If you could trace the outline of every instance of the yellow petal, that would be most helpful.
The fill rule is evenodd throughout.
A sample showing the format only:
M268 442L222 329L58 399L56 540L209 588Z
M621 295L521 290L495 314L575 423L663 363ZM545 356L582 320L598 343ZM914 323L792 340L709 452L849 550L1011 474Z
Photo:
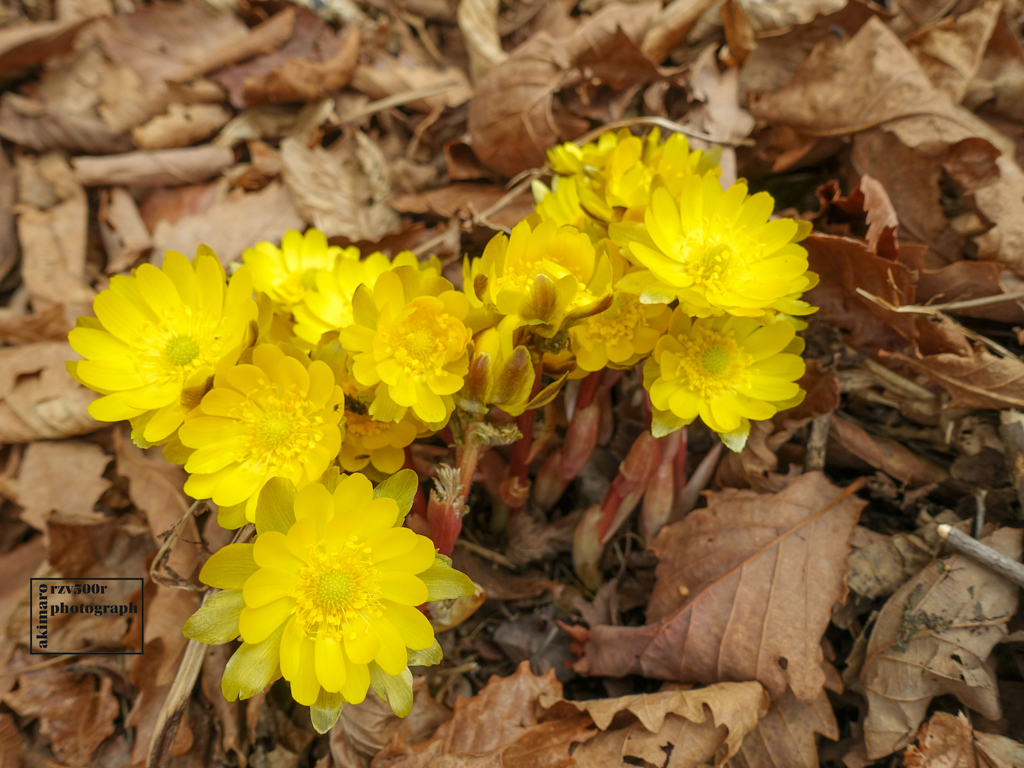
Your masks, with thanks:
M299 645L299 649L296 674L291 683L292 697L296 702L305 706L310 706L317 701L320 690L320 684L316 674L315 659L315 642L311 639L303 638Z
M375 629L370 626L364 618L357 617L347 622L343 629L345 653L356 664L367 664L374 659L381 645L381 640Z
M371 616L369 620L374 632L380 637L380 646L373 659L387 674L398 675L406 668L408 660L405 641L399 631L388 619L386 613L384 617Z
M434 643L434 632L429 621L421 611L413 607L384 600L383 604L386 608L385 616L401 635L405 644L414 651L428 648Z
M431 540L424 536L417 536L415 547L409 552L399 556L377 562L376 567L380 572L393 571L403 571L415 574L419 573L427 569L433 564L437 550Z
M382 598L393 601L398 604L409 606L417 606L426 602L428 598L428 592L426 587L420 579L410 573L402 571L388 571L380 574L378 584Z
M289 551L285 534L275 530L268 530L258 535L254 543L253 558L261 568L275 568L290 572L296 573L305 565L305 561L297 557Z
M213 554L204 565L200 573L199 577L202 582L210 586L221 589L243 589L246 581L258 568L257 564L253 557L253 544L234 543L226 545Z
M325 637L322 631L315 641L315 668L316 676L323 688L330 692L337 692L341 690L346 680L346 667L342 642L333 638Z
M293 573L280 569L263 567L251 575L247 580L243 589L246 605L253 608L257 608L287 596L294 586L297 576Z
M375 563L403 555L412 551L416 545L418 537L410 528L389 528L367 539L366 543L371 551L371 560Z
M292 613L295 607L295 600L285 597L257 608L247 606L242 610L239 622L240 633L244 641L250 643L259 643L270 635L284 623Z

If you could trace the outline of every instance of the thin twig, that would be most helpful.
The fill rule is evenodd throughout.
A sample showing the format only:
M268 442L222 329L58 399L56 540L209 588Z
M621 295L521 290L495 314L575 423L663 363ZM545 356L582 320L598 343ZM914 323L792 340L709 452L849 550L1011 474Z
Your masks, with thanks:
M923 314L940 314L944 312L983 306L1024 299L1024 291L1012 292L965 300L933 305L909 305L899 306L889 305L887 308L896 313ZM873 301L877 298L862 288L856 290L866 298Z
M976 540L959 529L947 524L942 524L937 527L938 534L943 538L956 550L970 557L979 563L998 573L1019 586L1024 587L1024 566L996 550Z
M456 545L466 549L481 557L503 566L511 570L515 570L516 566L505 556L469 541L464 538L460 538L456 540Z
M985 336L959 324L943 312L933 307L925 307L918 305L921 313L930 314L958 325L966 336L988 346L999 355L1007 359L1018 360L1017 356L1001 345ZM901 307L892 304L884 299L858 287L856 292L863 297L892 312L899 312ZM907 308L916 305L906 305Z
M709 134L694 130L666 118L655 116L642 116L623 119L604 124L588 132L575 140L576 144L581 146L607 131L637 125L655 125L664 129L716 144L727 146L754 146L755 142L751 138L738 140L718 138Z
M406 104L410 102L442 94L456 87L460 84L455 81L402 92L366 104L363 108L340 119L335 125L340 126L350 124L371 116L381 111Z

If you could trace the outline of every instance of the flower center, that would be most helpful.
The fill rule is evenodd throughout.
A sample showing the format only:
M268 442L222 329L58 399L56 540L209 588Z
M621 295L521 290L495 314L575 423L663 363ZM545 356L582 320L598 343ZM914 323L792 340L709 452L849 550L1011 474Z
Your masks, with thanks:
M292 435L293 429L291 420L286 416L278 415L273 416L269 416L261 421L256 428L256 432L259 439L265 444L269 446L276 446L284 442Z
M680 356L675 377L682 380L688 388L700 394L703 399L708 400L733 391L745 381L753 362L752 358L736 341L730 332L716 331L700 325L695 325L691 339L683 339L684 351Z
M706 349L703 356L702 363L705 370L708 374L715 375L719 375L726 371L731 361L729 350L722 346L711 346Z
M369 550L354 537L335 550L327 551L322 541L309 552L308 564L300 570L292 595L296 602L295 611L307 637L315 637L323 630L326 636L340 640L349 621L366 613L379 616L382 612L379 606L379 572L371 560Z
M591 335L609 345L614 344L624 339L628 341L632 340L637 328L641 326L644 320L642 307L637 296L625 293L620 295L615 305L610 310L587 321L586 326Z
M386 431L391 427L390 423L381 422L376 420L365 414L361 414L346 410L347 433L359 437L363 437L378 434Z
M164 354L168 362L177 367L182 367L187 365L193 361L200 352L200 344L190 335L185 334L183 335L175 335L168 341L165 347Z
M293 391L282 394L275 388L250 392L247 401L232 411L231 416L242 422L247 428L247 439L239 443L240 460L255 471L281 471L291 460L300 459L322 439L321 428L323 417L315 414L320 409L304 397Z
M395 359L413 379L420 380L427 374L440 368L449 362L449 351L456 343L460 323L446 313L438 313L427 307L420 306L415 308L412 314L403 321L396 324L386 336L386 344Z
M687 260L687 270L698 284L704 284L723 280L728 278L728 273L732 271L737 260L731 243L705 242L692 243L688 249L691 255Z

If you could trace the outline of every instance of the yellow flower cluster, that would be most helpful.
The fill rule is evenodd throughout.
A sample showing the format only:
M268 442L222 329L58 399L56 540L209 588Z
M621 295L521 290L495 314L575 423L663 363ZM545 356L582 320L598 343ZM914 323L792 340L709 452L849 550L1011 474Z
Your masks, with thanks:
M701 418L733 450L743 449L752 421L767 419L802 400L801 316L814 311L800 296L817 282L799 242L811 229L806 222L772 218L774 201L764 192L751 195L744 181L722 189L717 152L692 149L681 133L664 140L656 129L642 140L623 130L582 146L566 144L550 150L551 186L534 182L535 211L508 233L497 234L478 257L464 259L461 273L443 272L441 261L404 252L392 258L331 245L316 229L286 233L280 246L259 242L226 271L212 251L201 245L194 260L170 251L159 267L145 263L129 275L117 275L95 301L95 317L80 318L68 339L82 359L67 364L72 377L101 394L89 410L100 421L130 420L133 440L142 446L162 445L165 456L188 471L187 494L215 502L224 528L255 523L256 542L229 545L213 555L200 578L217 590L185 627L186 635L207 643L243 640L224 673L226 697L250 696L283 675L298 702L311 706L318 730L331 727L343 701L359 702L370 685L402 715L412 705L409 666L436 663L441 653L419 604L473 593L473 583L455 571L429 540L401 526L419 485L406 453L413 442L452 426L451 435L513 436L507 420L551 402L566 381L642 365L655 437ZM449 533L453 544L473 473L472 464L448 504L457 521L430 518ZM526 427L513 457L523 480L530 438Z

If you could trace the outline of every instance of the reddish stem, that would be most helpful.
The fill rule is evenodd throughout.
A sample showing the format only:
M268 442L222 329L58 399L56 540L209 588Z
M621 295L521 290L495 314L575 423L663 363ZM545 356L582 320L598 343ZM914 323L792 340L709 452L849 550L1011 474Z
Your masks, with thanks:
M464 434L464 439L457 450L455 467L458 471L459 493L442 497L436 490L430 494L430 499L427 509L427 517L431 527L431 538L441 554L450 556L462 527L462 518L466 511L466 503L482 448L475 431L475 425L469 425Z
M507 480L517 484L520 489L528 488L528 478L529 460L533 438L533 432L536 415L536 409L529 409L516 418L516 424L521 434L521 438L513 445L512 455ZM542 366L538 363L535 367L535 377L531 393L531 399L540 391L542 379ZM510 505L509 516L511 520L526 502L524 493L524 504L516 505Z

